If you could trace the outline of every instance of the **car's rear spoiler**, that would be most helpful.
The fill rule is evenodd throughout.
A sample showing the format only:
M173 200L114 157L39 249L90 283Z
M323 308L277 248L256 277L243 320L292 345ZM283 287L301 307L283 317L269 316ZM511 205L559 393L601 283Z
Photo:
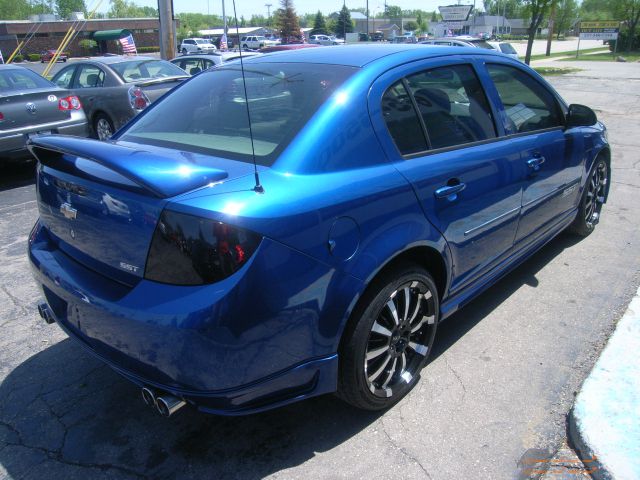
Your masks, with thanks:
M58 135L34 137L27 142L28 149L40 163L51 168L102 183L111 184L120 188L160 198L172 197L206 185L224 180L229 175L226 171L201 165L190 161L178 152L167 150L161 154L137 148L128 147L109 142Z

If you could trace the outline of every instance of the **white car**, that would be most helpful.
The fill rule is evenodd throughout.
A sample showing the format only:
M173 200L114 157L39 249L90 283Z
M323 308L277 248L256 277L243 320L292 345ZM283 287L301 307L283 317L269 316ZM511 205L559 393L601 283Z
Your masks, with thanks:
M202 38L187 38L182 41L180 47L180 51L182 54L197 53L212 53L217 51L217 47L209 40Z
M515 59L520 60L517 52L513 46L510 43L506 42L492 41L486 42L493 47L497 51Z
M326 35L320 34L316 34L309 37L308 43L314 44L325 45L325 46L330 45L337 45L345 42L344 41L340 42L337 38Z
M265 36L258 36L254 35L252 36L245 36L241 37L240 41L240 45L242 49L251 49L256 50L264 47L276 45L279 43L276 41L267 39Z

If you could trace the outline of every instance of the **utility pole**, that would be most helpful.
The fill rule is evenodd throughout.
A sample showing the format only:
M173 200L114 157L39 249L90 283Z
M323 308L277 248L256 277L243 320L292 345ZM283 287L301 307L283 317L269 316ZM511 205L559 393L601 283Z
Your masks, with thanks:
M222 7L223 23L224 27L223 28L225 37L226 36L227 36L228 30L227 25L227 19L225 11L225 2L226 1L222 0ZM238 38L238 43L240 40L240 38ZM236 17L236 21L237 23L237 19ZM228 37L227 37L227 41L228 41Z
M367 0L366 3L366 7L367 25L367 35L368 37L370 33L369 24L369 1Z
M158 7L160 26L160 40L161 58L168 60L175 58L177 45L176 44L176 29L174 17L173 0L158 0Z
M556 11L556 3L554 0L552 3L550 18L548 24L548 36L546 50L546 57L550 56L551 52L551 48L553 35Z
M272 5L271 3L268 3L264 5L267 7L268 13L268 19L267 23L270 28L271 26L271 22L270 9Z

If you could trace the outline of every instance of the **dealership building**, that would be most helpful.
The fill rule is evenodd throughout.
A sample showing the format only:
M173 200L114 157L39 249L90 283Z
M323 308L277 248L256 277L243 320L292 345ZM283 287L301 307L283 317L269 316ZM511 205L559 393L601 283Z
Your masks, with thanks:
M159 20L155 18L99 19L85 20L56 20L49 15L27 21L0 21L0 50L6 59L15 49L21 41L29 40L20 50L23 55L39 53L48 49L57 49L71 27L75 25L79 32L64 50L74 56L85 56L97 53L122 53L117 40L132 34L137 47L159 47ZM80 43L87 39L96 41L98 45L96 49L90 51Z

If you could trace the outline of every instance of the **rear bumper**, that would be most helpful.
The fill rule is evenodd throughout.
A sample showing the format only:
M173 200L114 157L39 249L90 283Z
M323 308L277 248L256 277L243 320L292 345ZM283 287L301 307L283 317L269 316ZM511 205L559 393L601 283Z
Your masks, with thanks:
M337 383L337 346L345 317L350 307L349 294L363 287L358 282L278 243L265 239L246 267L222 282L204 287L175 287L142 280L132 288L120 285L84 267L57 249L55 242L43 228L38 228L30 238L29 254L34 275L58 323L66 332L103 361L134 383L168 392L193 404L204 412L233 415L250 413L280 406L305 398L335 391ZM280 271L278 278L292 278L291 284L270 285L267 276L275 267Z
M0 157L4 159L13 159L30 158L30 154L26 147L26 143L30 135L42 132L83 137L87 137L89 132L87 122L83 114L83 120L71 123L50 125L46 124L27 127L6 133L0 132Z

